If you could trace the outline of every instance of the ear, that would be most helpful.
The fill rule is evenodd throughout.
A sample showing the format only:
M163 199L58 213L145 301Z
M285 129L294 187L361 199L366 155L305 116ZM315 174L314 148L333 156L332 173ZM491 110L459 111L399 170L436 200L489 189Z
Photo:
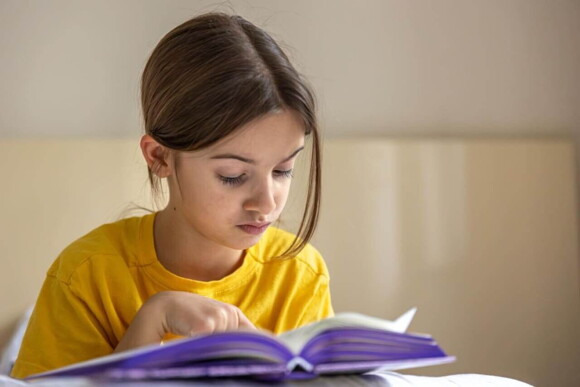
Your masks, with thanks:
M164 178L170 176L173 171L173 165L171 158L172 153L166 148L149 135L142 136L140 143L141 150L149 168L157 177Z

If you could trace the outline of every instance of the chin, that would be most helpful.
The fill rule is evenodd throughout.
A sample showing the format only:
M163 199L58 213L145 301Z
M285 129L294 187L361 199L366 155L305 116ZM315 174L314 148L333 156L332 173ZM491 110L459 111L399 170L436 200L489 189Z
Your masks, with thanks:
M261 238L263 234L257 235L246 235L240 238L239 233L236 237L229 240L231 242L227 246L233 249L238 250L245 250L253 246L258 243Z
M254 237L252 241L246 241L244 242L240 241L234 248L234 249L239 250L245 250L249 248L250 248L258 243L260 239L260 237Z

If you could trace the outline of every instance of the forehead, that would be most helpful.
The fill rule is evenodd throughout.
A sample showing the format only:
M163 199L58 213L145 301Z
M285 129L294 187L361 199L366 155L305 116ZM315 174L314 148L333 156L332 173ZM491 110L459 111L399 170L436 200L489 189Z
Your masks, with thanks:
M252 156L256 158L261 155L272 153L274 154L291 152L304 144L305 134L305 129L299 117L295 113L285 110L280 112L268 114L253 121L243 126L228 136L209 147L205 149L205 154L209 157L222 152L235 152L236 154Z

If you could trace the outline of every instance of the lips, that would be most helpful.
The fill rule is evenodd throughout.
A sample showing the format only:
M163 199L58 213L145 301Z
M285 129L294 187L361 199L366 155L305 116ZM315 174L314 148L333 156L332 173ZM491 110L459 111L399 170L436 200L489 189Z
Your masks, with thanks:
M236 226L239 228L243 231L249 234L254 235L258 235L262 233L269 227L271 223L259 224L253 223L249 223L251 224L245 224Z

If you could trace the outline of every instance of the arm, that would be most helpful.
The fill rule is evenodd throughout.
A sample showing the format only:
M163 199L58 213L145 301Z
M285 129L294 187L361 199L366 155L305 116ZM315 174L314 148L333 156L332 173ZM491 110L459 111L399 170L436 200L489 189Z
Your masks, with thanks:
M67 284L58 280L53 276L48 276L44 284L22 344L20 352L12 373L12 377L21 378L74 363L149 344L160 343L167 332L185 336L198 333L229 329L254 327L236 307L194 294L182 292L161 292L151 297L139 310L118 344L114 346L114 329L108 324L104 313L91 307L92 303L74 293ZM117 297L127 298L124 294Z

